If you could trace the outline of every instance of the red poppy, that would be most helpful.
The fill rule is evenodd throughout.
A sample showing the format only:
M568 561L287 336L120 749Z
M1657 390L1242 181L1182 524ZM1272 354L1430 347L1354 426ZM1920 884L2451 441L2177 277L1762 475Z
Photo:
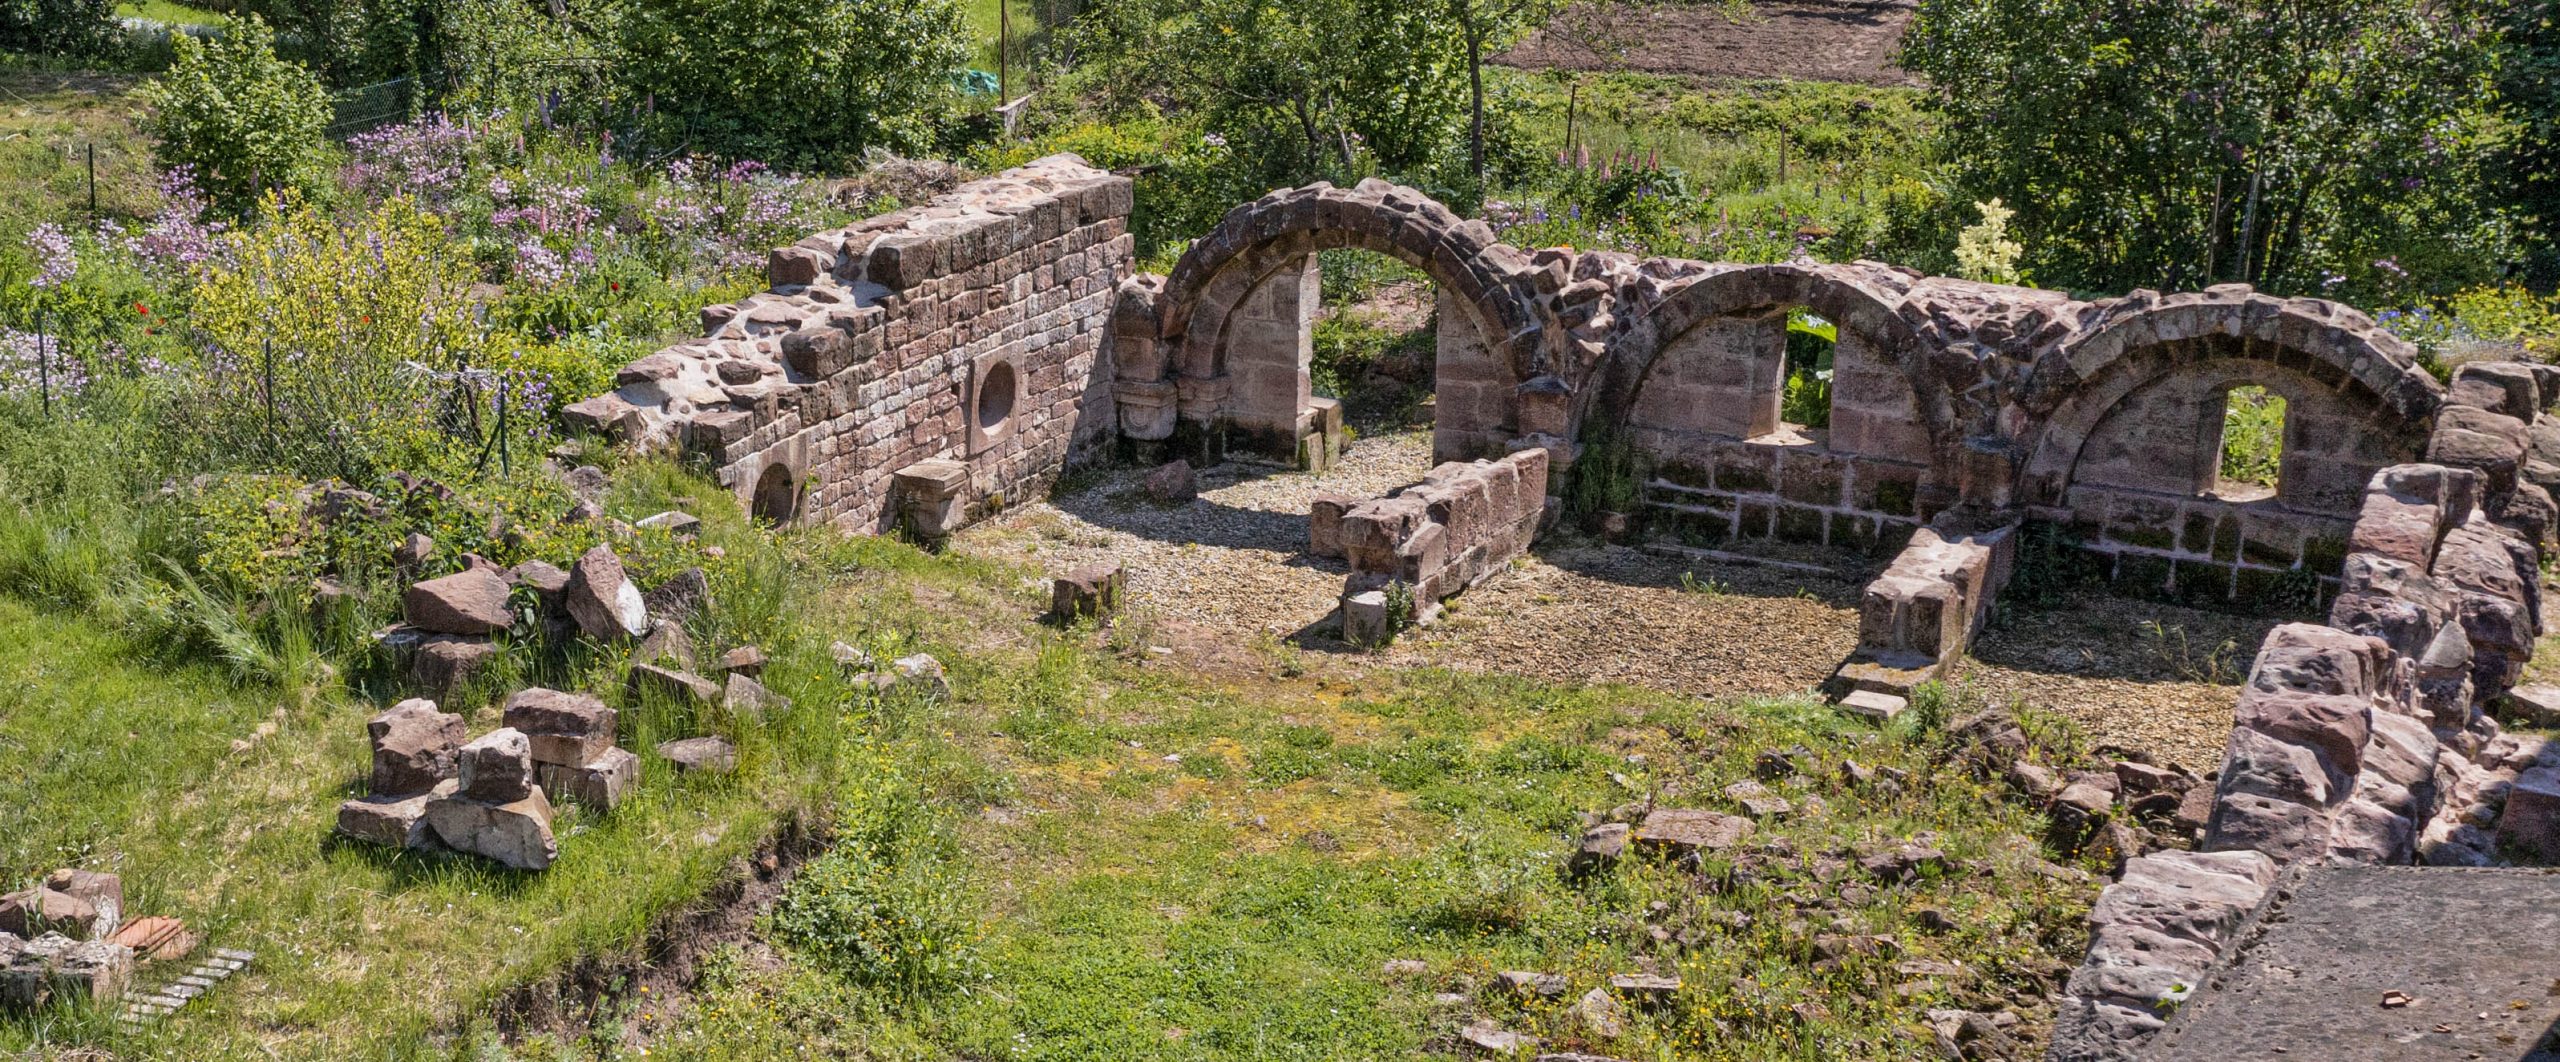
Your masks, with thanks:
M148 305L138 302L133 305L139 315L148 316L151 312Z
M360 315L360 323L366 324L370 323L370 315Z
M618 292L620 288L619 282L611 282L608 287L612 291Z

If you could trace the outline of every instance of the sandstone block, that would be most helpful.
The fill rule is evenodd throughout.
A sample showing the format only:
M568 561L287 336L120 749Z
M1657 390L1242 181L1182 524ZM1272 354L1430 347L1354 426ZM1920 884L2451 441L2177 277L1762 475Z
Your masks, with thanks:
M699 772L724 775L735 769L737 755L735 746L723 738L707 736L675 740L659 745L658 751L680 775Z
M1184 505L1197 497L1196 475L1187 461L1177 460L1160 466L1145 477L1143 487L1150 499L1161 505Z
M1085 618L1107 620L1116 612L1124 581L1124 569L1115 562L1085 566L1053 580L1053 592L1050 616L1064 623Z
M499 647L485 637L453 635L428 635L418 643L410 659L411 680L423 689L441 693L449 692L466 683L499 654Z
M525 797L501 803L456 796L431 799L427 805L425 820L436 837L446 846L457 851L479 855L518 870L535 871L546 869L559 855L552 828L553 810L543 790L528 785Z
M571 569L570 579L563 592L564 606L585 634L602 642L641 637L649 628L647 608L639 587L626 577L620 558L608 547L598 546L585 553Z
M762 720L766 712L787 710L791 704L790 699L773 692L754 678L741 673L732 672L728 674L722 688L721 703L729 711Z
M1657 809L1647 814L1631 835L1631 844L1639 851L1674 858L1721 850L1731 846L1752 833L1755 827L1749 819L1701 809Z
M538 782L546 795L556 800L573 802L592 811L611 812L638 786L641 760L626 749L610 748L591 761L577 766L553 763L540 764L537 769Z
M766 653L757 646L742 646L724 653L715 664L716 670L726 673L739 674L752 678L760 678L768 659Z
M30 938L51 934L59 934L76 940L88 938L99 933L100 909L89 900L42 886L0 896L0 932ZM104 930L111 933L115 926L107 925Z
M410 625L430 632L460 635L485 634L510 628L514 619L507 606L508 585L500 575L483 568L472 568L456 574L418 583L408 588L403 597L404 618Z
M2497 842L2543 863L2560 863L2560 768L2541 766L2523 772L2512 785L2497 830Z
M651 664L635 664L630 669L627 680L628 691L635 700L652 696L665 698L699 707L706 707L718 703L722 692L719 685L689 671L668 668Z
M533 788L531 744L525 733L511 728L503 728L491 732L463 746L456 755L460 798L496 804L504 804L523 799Z
M434 700L410 699L395 705L367 722L373 761L368 791L377 794L408 794L422 792L456 775L455 753L469 736L462 716L440 712Z
M382 794L343 801L337 811L336 828L339 833L360 841L397 848L418 848L434 840L425 825L426 806L433 800L453 796L459 789L459 782L448 779L437 784L430 790L406 794Z
M525 734L535 763L579 766L601 757L614 747L619 713L593 696L530 687L513 695L507 700L502 718L503 725Z

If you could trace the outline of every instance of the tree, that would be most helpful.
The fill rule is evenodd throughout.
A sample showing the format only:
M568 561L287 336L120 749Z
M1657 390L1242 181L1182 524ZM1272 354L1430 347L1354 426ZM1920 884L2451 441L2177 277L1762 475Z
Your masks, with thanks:
M2103 290L2244 280L2275 291L2339 294L2407 292L2409 275L2438 290L2491 276L2512 253L2508 222L2486 190L2489 158L2506 125L2489 111L2492 41L2475 0L1925 0L1906 38L1901 65L1926 79L1945 118L1945 147L1963 196L2008 203L2030 250L2028 270L2046 281Z
M1079 46L1100 88L1125 107L1157 107L1175 113L1231 146L1236 157L1263 186L1319 179L1343 181L1378 171L1409 175L1437 168L1439 153L1458 144L1465 106L1452 88L1461 58L1438 6L1390 0L1126 0L1092 10L1078 27Z
M309 189L319 184L330 102L310 71L276 56L273 32L255 16L226 21L221 33L206 41L187 34L172 34L175 60L167 73L144 84L138 93L149 109L143 129L158 142L154 152L163 169L192 165L197 183L214 203L234 212L247 208L265 188Z
M2509 119L2517 124L2517 136L2500 158L2499 177L2533 242L2527 277L2538 287L2560 286L2560 3L2553 0L2517 0L2502 14L2498 93Z
M970 50L970 38L956 0L630 0L621 7L614 33L619 51L617 71L627 93L665 118L685 123L694 147L733 157L752 157L791 166L813 167L842 162L875 147L912 152L929 142Z
M118 29L111 0L0 0L0 50L87 57L106 53L115 42Z

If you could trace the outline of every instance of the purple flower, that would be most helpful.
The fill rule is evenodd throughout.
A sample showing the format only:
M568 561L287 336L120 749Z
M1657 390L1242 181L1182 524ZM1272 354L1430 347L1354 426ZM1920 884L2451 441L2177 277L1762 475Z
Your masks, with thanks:
M38 261L38 273L29 283L39 289L57 289L68 283L78 269L77 255L69 235L56 224L48 222L34 226L28 237L28 244L35 251Z

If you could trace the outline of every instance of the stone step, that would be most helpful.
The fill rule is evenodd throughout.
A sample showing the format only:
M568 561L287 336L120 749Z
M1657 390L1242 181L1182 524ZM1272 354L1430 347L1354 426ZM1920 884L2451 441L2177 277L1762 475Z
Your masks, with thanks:
M1908 700L1904 697L1868 689L1854 689L1839 701L1841 707L1857 715L1879 721L1891 720L1908 706Z

